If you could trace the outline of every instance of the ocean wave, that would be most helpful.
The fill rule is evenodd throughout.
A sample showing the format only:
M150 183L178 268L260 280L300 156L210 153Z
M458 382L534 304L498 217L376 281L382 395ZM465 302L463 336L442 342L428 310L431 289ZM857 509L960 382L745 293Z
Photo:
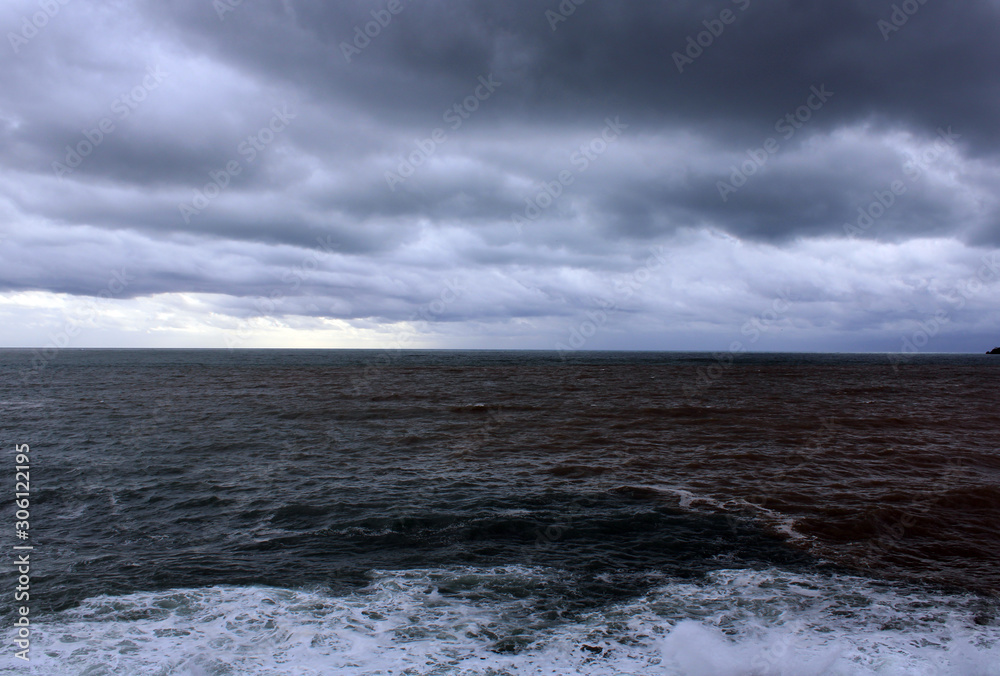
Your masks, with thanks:
M719 570L698 581L666 579L641 597L585 611L561 610L536 601L561 574L557 569L512 566L373 572L368 587L340 596L321 590L226 586L94 597L69 610L39 620L33 631L32 659L29 671L7 656L0 673L213 676L238 673L256 676L342 674L472 675L535 674L734 676L916 674L927 676L992 676L1000 673L1000 628L995 601L971 594L947 594L853 576L792 573L780 570Z

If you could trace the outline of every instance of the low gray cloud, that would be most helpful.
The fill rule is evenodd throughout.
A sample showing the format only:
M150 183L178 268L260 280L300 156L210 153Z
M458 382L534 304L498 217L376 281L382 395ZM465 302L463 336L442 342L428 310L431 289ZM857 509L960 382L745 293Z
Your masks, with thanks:
M920 321L931 288L958 288L1000 244L1000 137L997 132L1000 7L996 2L729 0L706 2L457 2L268 0L139 2L15 0L0 10L6 40L0 58L0 293L12 322L29 303L50 302L31 339L42 342L64 303L98 295L114 270L128 270L129 282L114 299L129 318L93 334L124 344L148 344L157 328L134 318L150 303L159 303L163 334L180 339L170 313L185 317L185 339L212 345L236 322L264 316L309 333L327 319L360 344L403 330L421 332L427 345L550 347L581 314L615 298L628 276L657 246L702 263L704 270L672 265L627 296L595 347L717 346L783 284L801 295L775 348L842 344L854 349L893 349L905 321ZM997 298L992 279L965 308L950 315L952 335L942 346L962 346L962 330L985 334L999 327L961 314ZM413 318L458 282L464 290L416 325ZM827 271L793 264L808 249L810 261L837 260ZM28 340L10 328L7 342Z

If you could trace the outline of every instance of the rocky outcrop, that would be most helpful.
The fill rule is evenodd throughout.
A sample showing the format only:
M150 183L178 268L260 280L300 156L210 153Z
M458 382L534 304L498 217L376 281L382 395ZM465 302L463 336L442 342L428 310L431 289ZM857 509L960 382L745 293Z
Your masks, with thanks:
M992 350L986 353L989 354L995 354L1000 355L1000 347L997 347Z

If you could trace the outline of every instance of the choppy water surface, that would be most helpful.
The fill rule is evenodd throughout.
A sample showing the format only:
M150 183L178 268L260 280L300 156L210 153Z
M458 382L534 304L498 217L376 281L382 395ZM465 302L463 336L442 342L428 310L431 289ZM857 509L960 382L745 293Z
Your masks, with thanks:
M1000 465L999 357L923 355L895 368L884 355L741 355L731 365L704 354L654 354L485 352L271 351L66 351L34 372L31 351L0 351L0 440L11 457L16 442L32 448L33 672L41 674L1000 674ZM0 670L24 671L6 652ZM3 516L12 525L14 506L4 501Z

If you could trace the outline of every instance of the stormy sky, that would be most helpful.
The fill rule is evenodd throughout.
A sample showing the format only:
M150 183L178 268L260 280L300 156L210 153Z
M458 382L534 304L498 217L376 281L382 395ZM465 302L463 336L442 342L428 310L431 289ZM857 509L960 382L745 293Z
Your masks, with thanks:
M90 347L373 347L878 351L984 351L1000 343L1000 3L995 0L720 0L702 1L516 0L387 0L323 2L316 0L9 0L0 14L0 345Z

